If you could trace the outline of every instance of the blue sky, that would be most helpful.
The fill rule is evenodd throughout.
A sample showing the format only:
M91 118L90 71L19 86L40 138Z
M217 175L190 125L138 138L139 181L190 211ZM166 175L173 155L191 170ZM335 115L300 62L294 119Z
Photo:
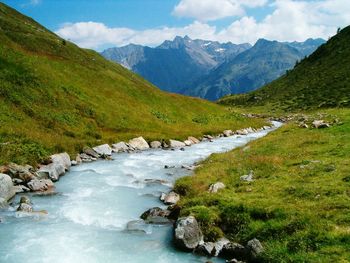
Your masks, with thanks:
M33 18L51 30L83 47L92 48L98 50L111 46L120 46L132 43L153 46L157 45L167 39L171 39L178 35L182 36L188 35L192 38L199 38L224 42L230 41L236 43L249 42L253 44L258 38L264 38L285 41L302 41L310 37L319 37L326 38L334 34L337 28L350 24L350 6L347 0L5 0L4 3Z

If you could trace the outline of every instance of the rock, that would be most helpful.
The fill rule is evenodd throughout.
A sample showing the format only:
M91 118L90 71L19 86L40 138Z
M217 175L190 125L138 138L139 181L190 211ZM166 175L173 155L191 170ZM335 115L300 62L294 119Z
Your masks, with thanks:
M254 175L253 171L251 170L248 175L244 175L240 177L240 180L250 182L254 181L253 177Z
M153 141L150 143L150 147L153 149L157 149L162 147L162 145L160 141Z
M45 191L49 190L49 189L54 187L54 186L53 182L49 179L33 179L27 184L30 189L30 190L35 191Z
M102 145L98 145L100 146L93 147L93 150L98 154L102 156L111 156L112 154L112 149L108 144L104 144Z
M186 143L184 143L180 141L170 139L169 142L170 147L173 148L179 148L187 146L184 144Z
M204 136L202 137L210 140L214 139L214 137L210 135L202 135Z
M226 260L226 263L246 263L244 261L240 261L234 258L230 260Z
M232 130L224 130L223 133L225 137L229 137L233 135L233 134Z
M8 203L7 202L5 199L0 197L0 209L4 209L8 207Z
M211 193L215 193L219 191L217 190L224 189L226 187L225 184L222 183L222 182L219 182L215 183L211 185L210 184L209 191Z
M305 123L300 123L299 126L301 128L309 128L309 126Z
M112 144L112 150L117 153L122 152L126 152L130 150L130 147L124 142L118 142L120 143Z
M76 160L72 160L71 163L72 166L77 166L78 164Z
M135 149L138 150L144 150L149 149L149 145L148 144L143 137L137 137L139 138L135 138L129 141L129 145Z
M237 130L235 133L235 134L240 135L248 135L248 131L245 129L240 129L242 130Z
M266 130L270 129L272 127L268 126L263 126L263 129Z
M253 133L256 131L251 127L248 128L244 130L246 130L249 135L249 133Z
M183 148L180 148L181 151L185 151L185 148L181 147Z
M166 193L161 193L160 198L159 196L160 201L164 201L167 195Z
M29 182L31 180L35 177L34 172L34 170L32 166L28 165L23 166L12 163L10 163L7 167L7 171L9 175L13 178L16 178L21 180L25 182Z
M127 231L139 233L147 233L145 234L151 233L151 226L147 224L142 220L134 220L129 222L128 221L126 228Z
M12 197L14 197L16 193L12 180L10 176L5 174L0 174L0 198L2 198L5 202L9 201Z
M219 256L232 259L233 258L237 258L241 259L245 257L246 253L246 251L245 247L237 243L230 242L223 245L223 246L219 254Z
M83 150L83 154L84 153L87 155L97 159L98 158L101 156L95 151L89 147L85 147Z
M196 169L198 166L192 166L186 165L182 165L181 168L192 171Z
M322 120L314 120L312 123L313 127L318 128L316 129L323 128L329 128L330 126L330 124L326 123Z
M144 182L148 185L169 185L170 183L168 181L160 179L145 179Z
M41 166L39 170L37 172L37 177L41 179L50 179L55 182L56 181L58 181L60 176L64 175L66 170L62 163L56 162L52 162L54 163L49 163L51 164Z
M158 207L153 207L155 208L152 208L143 213L140 217L142 219L147 223L150 224L168 224L172 222L167 218L170 214L170 211L168 210L164 210Z
M83 162L79 154L76 156L75 162L76 160L77 165L79 165Z
M191 216L180 218L176 221L174 233L175 245L179 248L185 250L192 250L196 248L197 246L203 242L203 236L200 228L196 219L192 216Z
M214 247L212 251L212 256L218 257L221 252L224 246L230 243L230 241L226 238L221 238L214 243Z
M168 169L175 168L175 166L166 165L165 164L164 169Z
M173 205L177 203L180 199L180 195L179 195L173 191L171 191L171 192L167 194L164 198L163 202L165 203L163 204L169 205Z
M196 138L192 136L191 136L187 138L189 139L188 140L192 142L192 144L197 144L201 142Z
M24 196L22 196L20 200L20 204L18 208L17 207L17 211L22 212L30 213L34 211L33 210L30 199L28 197Z
M214 249L214 243L212 242L206 242L204 243L197 246L199 247L196 247L194 252L197 254L205 256L212 256L212 253Z
M13 178L12 181L14 184L15 185L20 185L24 183L24 181L20 179L17 178Z
M63 153L51 155L50 158L52 162L53 163L58 165L62 165L66 171L71 167L71 163L70 156L65 152Z
M93 162L91 161L96 160L96 158L91 157L91 156L84 153L80 154L79 156L83 163L84 162Z
M264 250L262 245L258 239L255 238L249 241L248 242L246 248L248 255L250 258L255 259L260 255L263 251Z
M190 146L194 143L190 140L185 140L184 143L186 146Z
M18 185L14 186L16 194L19 193L30 192L30 189L27 187L23 185Z

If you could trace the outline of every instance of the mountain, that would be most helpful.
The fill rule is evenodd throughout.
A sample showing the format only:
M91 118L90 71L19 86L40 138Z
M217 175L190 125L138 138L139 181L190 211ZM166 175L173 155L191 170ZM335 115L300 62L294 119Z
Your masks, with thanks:
M350 25L342 30L325 44L321 45L315 52L296 65L293 70L287 72L286 74L270 84L256 91L247 94L236 96L228 96L220 100L220 103L227 105L263 106L273 109L277 109L292 110L301 109L305 110L309 109L329 107L350 107L350 50L349 46L350 40Z
M190 88L183 91L184 94L205 98L211 100L216 100L225 95L230 94L235 94L246 93L261 87L281 76L289 69L293 68L296 62L304 57L314 50L319 44L320 40L308 40L302 43L297 42L289 43L282 43L275 41L270 41L263 39L259 39L253 47L241 53L232 59L225 62L215 69L206 77L194 84L194 88Z
M140 46L131 44L124 47L107 49L101 53L105 58L119 63L144 77L149 81L163 90L179 93L186 87L191 87L192 83L210 72L214 68L226 60L235 56L251 47L249 44L243 44L237 45L230 43L223 44L213 41L197 40L193 40L186 36L182 38L178 36L172 41L166 41L159 46L154 48Z
M87 145L91 146L125 140L138 136L144 136L147 140L176 138L183 139L189 135L199 136L204 133L214 133L229 127L248 126L253 124L237 118L223 107L201 100L163 92L132 72L117 64L106 60L99 54L91 50L82 49L54 34L30 18L21 14L0 2L0 162L34 163L44 160L49 154L64 151L74 154Z
M319 38L315 39L310 38L303 42L295 42L297 41L291 42L285 42L285 44L287 44L292 47L296 49L305 56L307 56L314 52L317 48L326 42L324 39Z

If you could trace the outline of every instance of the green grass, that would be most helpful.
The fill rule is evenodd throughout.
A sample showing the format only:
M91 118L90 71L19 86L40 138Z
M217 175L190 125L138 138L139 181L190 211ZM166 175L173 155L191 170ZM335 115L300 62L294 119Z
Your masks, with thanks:
M162 92L140 77L114 63L107 61L94 51L82 49L71 43L60 38L31 19L0 3L0 164L12 161L19 163L34 163L42 161L48 155L55 152L67 151L71 154L78 152L86 145L95 145L105 143L112 143L138 136L144 136L147 140L160 139L183 139L190 135L197 136L208 133L213 134L228 128L233 129L251 126L262 126L264 121L245 119L233 111L206 101Z
M260 89L250 93L241 95L227 96L219 100L219 104L240 106L247 107L254 107L259 106L264 110L282 110L287 111L310 110L319 108L350 107L350 49L349 45L350 39L350 25L342 30L325 44L321 45L314 53L297 64L293 70L287 72L285 75Z
M240 148L224 154L214 154L197 169L194 176L186 177L177 181L175 189L184 195L180 203L183 215L191 214L198 217L207 240L214 240L224 234L232 240L244 243L253 238L258 238L264 244L265 250L259 262L350 262L350 109L340 109L325 111L330 121L337 117L342 123L326 129L301 129L294 123L287 124L278 130L244 148ZM209 185L218 181L224 182L227 188L215 194L207 193ZM241 181L240 177L251 170L255 171L255 181L250 183Z

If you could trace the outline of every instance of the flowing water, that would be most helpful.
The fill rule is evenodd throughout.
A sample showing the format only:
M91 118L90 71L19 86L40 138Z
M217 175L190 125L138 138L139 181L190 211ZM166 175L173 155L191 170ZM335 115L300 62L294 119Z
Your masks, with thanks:
M0 223L0 262L13 263L19 263L48 262L52 263L129 262L159 263L164 262L206 262L208 258L196 256L190 253L185 253L175 250L172 245L172 226L168 225L164 226L146 225L141 226L143 231L127 231L126 226L129 221L139 220L139 216L146 210L155 206L166 208L159 200L160 192L168 192L176 179L182 176L187 176L191 173L180 166L189 165L206 158L212 153L223 152L242 146L250 141L261 137L278 127L281 123L274 123L274 128L245 136L236 136L216 139L212 142L205 142L189 147L184 151L178 150L150 150L139 153L125 154L115 154L112 161L106 161L102 160L74 167L56 183L57 195L49 196L31 196L35 211L46 210L49 215L22 216L16 212L14 207L0 213L3 223ZM168 181L165 185L154 183L145 183L145 179L159 179ZM165 164L176 168L164 169ZM219 259L210 259L214 262L224 262ZM17 203L20 196L16 196Z

